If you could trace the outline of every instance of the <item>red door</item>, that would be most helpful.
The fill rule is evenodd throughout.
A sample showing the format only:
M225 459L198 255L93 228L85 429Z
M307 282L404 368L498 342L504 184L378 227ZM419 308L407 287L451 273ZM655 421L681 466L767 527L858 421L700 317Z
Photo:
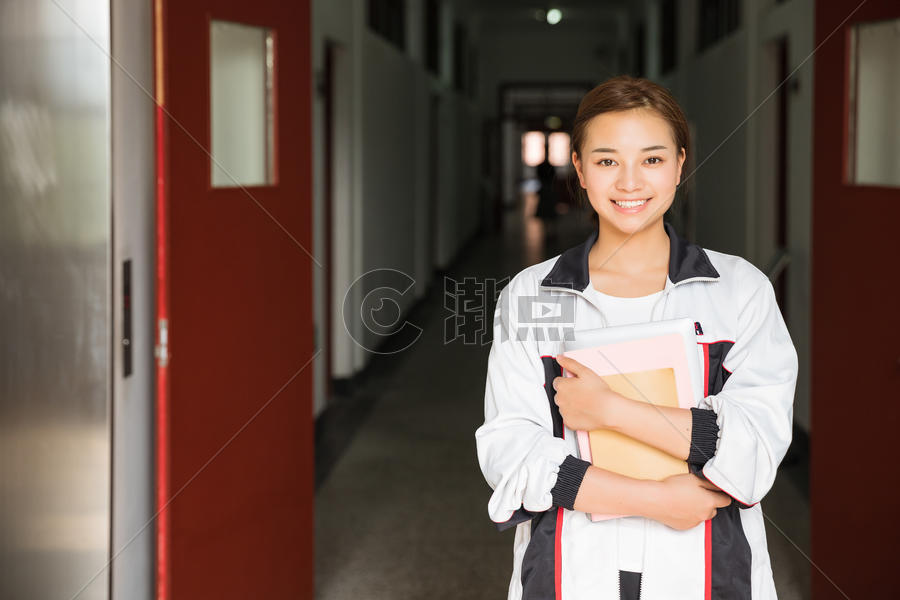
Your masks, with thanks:
M309 1L155 0L158 191L158 344L157 471L158 599L311 598L313 590L313 431L311 402L313 345L312 314L310 73L310 14ZM211 78L211 68L219 69L218 81L232 81L221 90ZM263 47L247 42L262 31ZM264 127L248 133L248 122Z
M900 365L897 261L900 256L900 238L895 231L900 218L900 191L890 169L878 168L886 157L896 158L898 140L880 136L896 121L896 103L887 108L885 93L899 88L896 74L881 78L878 71L896 63L896 32L900 3L890 0L845 3L817 0L815 10L815 61L812 222L811 449L810 484L812 597L818 600L829 598L868 598L896 594L895 542L900 536L896 514L900 480L896 444L900 430ZM879 29L859 29L880 22Z

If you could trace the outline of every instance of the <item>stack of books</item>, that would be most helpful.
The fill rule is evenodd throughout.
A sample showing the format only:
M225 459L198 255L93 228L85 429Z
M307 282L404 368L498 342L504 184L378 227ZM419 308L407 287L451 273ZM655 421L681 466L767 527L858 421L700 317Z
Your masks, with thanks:
M563 354L588 367L602 377L612 390L634 400L648 402L656 405L686 408L699 406L703 392L702 371L693 320L685 318L610 327L575 332L574 340L565 341ZM615 431L601 429L593 431L577 431L580 457L599 467L634 478L660 480L674 474L689 472L686 462L650 445ZM591 521L599 521L628 515L590 514ZM563 376L574 376L569 372L563 369Z

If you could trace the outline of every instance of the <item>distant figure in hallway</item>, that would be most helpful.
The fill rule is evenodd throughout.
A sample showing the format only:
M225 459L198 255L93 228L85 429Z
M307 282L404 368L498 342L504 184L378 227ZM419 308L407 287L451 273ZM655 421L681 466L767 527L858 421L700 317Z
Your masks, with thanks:
M554 187L556 172L556 168L550 163L545 152L545 158L543 162L536 167L538 178L541 184L535 216L541 219L544 224L545 234L546 240L555 240L556 236L557 221L556 198Z

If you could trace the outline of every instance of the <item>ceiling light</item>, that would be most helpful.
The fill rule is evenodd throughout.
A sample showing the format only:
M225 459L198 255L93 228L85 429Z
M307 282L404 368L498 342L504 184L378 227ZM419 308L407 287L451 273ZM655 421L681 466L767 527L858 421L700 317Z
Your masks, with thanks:
M562 125L562 121L560 117L556 116L548 116L545 120L545 126L551 129L559 129Z
M562 12L558 9L554 8L547 11L546 18L547 22L552 25L559 23L562 18Z

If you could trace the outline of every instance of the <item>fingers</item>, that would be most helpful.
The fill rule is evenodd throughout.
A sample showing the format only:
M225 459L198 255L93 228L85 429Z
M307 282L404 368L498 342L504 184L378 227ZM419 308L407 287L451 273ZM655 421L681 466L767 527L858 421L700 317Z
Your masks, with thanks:
M700 480L700 484L707 489L718 492L722 491L718 486L707 480L700 477L697 478Z
M691 473L696 479L699 485L711 491L718 492L722 492L721 488L715 484L701 476Z
M557 356L557 362L566 370L577 376L582 376L585 372L586 367L574 359L570 357L561 354Z
M569 377L561 376L556 376L552 381L552 387L556 392L560 392L566 386L571 386L576 384L576 382L573 378Z
M715 493L714 506L709 508L704 518L706 520L713 519L716 515L719 508L723 508L729 505L732 500L727 494L719 493Z
M554 390L558 392L562 386L570 384L565 380L568 378L559 376L560 377L555 377L552 381L552 385Z
M717 507L722 507L727 506L732 502L732 498L726 493L716 486L713 485L708 482L701 480L702 484L700 484L714 496L714 502Z
M556 392L553 396L553 402L558 406L562 408L564 403L566 402L567 397L566 393L559 391L566 385L569 383L561 380L565 379L561 377L555 377L552 383L553 388Z

